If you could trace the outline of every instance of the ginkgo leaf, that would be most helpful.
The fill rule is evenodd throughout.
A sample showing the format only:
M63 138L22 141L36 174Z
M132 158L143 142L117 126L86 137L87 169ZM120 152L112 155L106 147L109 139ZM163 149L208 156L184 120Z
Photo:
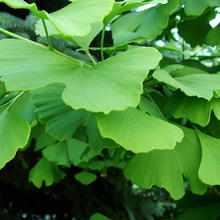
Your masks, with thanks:
M5 85L3 81L0 81L0 99L5 95L6 91Z
M30 171L29 174L29 181L33 183L37 188L41 188L41 187L44 181L46 186L49 186L62 180L66 175L63 171L62 171L53 163L44 158L41 158Z
M220 120L220 98L213 98L211 102L211 106L214 113L217 119Z
M164 188L170 193L171 197L177 200L181 198L184 194L184 187L180 164L176 156L174 151L170 150L155 150L146 154L138 154L132 159L128 165L125 170L125 176L129 179L131 179L133 183L143 188L150 189L154 185Z
M201 143L202 153L202 157L200 166L199 171L199 178L205 183L209 185L220 185L220 172L219 174L220 166L219 162L220 158L220 139L215 138L211 136L207 135L203 133L197 129L197 133L199 137Z
M0 130L0 169L4 167L6 163L13 159L15 155L19 148L24 148L28 142L28 140L30 133L30 128L29 124L25 121L16 117L11 113L8 111L8 107L7 105L5 106L1 106L0 109L0 125L1 123Z
M207 7L219 7L220 5L220 4L219 0L201 0L203 1L197 0L185 0L185 11L187 15L192 15L197 16L202 14Z
M97 123L100 130L101 135L104 137L110 138L123 147L127 150L130 150L135 153L145 153L157 149L173 149L177 142L181 142L183 137L183 133L180 128L176 127L176 126L158 118L149 115L137 109L129 108L122 112L114 111L107 115L101 114L101 113L96 115ZM160 134L160 138L158 138L158 134Z
M57 139L51 136L45 131L45 127L41 125L39 126L38 126L32 129L33 135L35 138L36 139L35 148L34 150L37 151L42 149L57 142Z
M163 70L156 70L153 75L154 78L161 82L163 82L175 88L175 89L179 89L187 95L190 96L195 96L209 100L213 97L213 93L215 89L220 89L220 75L216 74L196 74L188 75L180 77L172 77L167 71Z
M216 220L220 213L220 205L218 202L217 204L213 204L206 206L201 206L190 209L187 209L184 213L179 215L175 218L171 218L174 220L193 220L197 219L202 220Z
M46 124L45 129L50 135L55 137L61 141L65 139L71 138L78 128L85 123L88 117L88 113L83 110L74 110L68 106L64 104L61 98L61 95L65 86L57 83L58 84L52 84L46 87L37 89L32 91L33 95L33 101L36 106L36 112L38 115L40 120Z
M99 213L94 213L90 218L89 220L110 220L110 219L103 215Z
M219 40L220 30L220 24L218 25L214 28L209 31L205 39L206 43L212 46L215 46L220 44L220 38Z
M85 36L89 34L91 30L90 24L95 23L101 22L104 18L111 10L114 4L114 0L90 0L89 2L86 0L75 0L71 3L65 7L59 10L49 14L45 11L38 11L37 7L35 3L29 4L22 0L0 0L0 2L3 2L9 6L16 9L28 9L37 16L42 19L49 19L56 29L58 31L64 36L75 36L80 37Z
M90 24L91 28L91 30L89 34L83 37L67 37L66 39L73 42L73 43L77 44L82 48L85 50L87 50L92 41L102 29L103 27L103 23L101 22L97 23ZM64 39L65 39L55 28L49 21L45 21L46 23L47 28L49 36L53 36L60 37ZM35 29L36 34L41 36L46 37L46 34L44 29L43 24L41 20L39 20L36 25L36 31Z
M156 49L148 47L136 47L138 48L131 49L125 52L120 53L115 56L98 63L94 67L82 69L75 74L74 74L64 90L62 97L65 103L74 109L78 109L82 108L94 112L103 112L106 114L113 110L123 110L129 107L135 107L139 104L140 95L143 91L142 84L143 80L147 77L149 70L155 68L161 59L161 54Z
M86 151L88 148L88 144L84 142L80 141L76 139L69 139L69 140L57 143L49 146L44 149L43 152L44 157L58 165L61 165L69 167L73 164L76 166L80 164L82 162L88 162L90 158L86 155L85 156Z
M128 165L125 170L125 176L129 179L134 183L141 187L149 189L154 185L165 188L170 194L172 198L176 199L180 199L184 194L184 187L182 173L185 178L189 180L190 185L192 192L199 194L203 194L206 190L206 186L199 180L198 175L198 171L200 163L201 156L201 152L200 145L198 138L193 130L187 128L181 127L184 132L184 137L181 143L177 144L174 150L155 150L146 154L139 154L135 155Z
M98 128L97 123L94 117L91 116L88 121L87 124L87 131L88 137L89 149L96 154L98 154L105 148L111 147L113 148L117 146L117 144L112 141L113 140L107 139L102 137Z
M0 40L0 72L8 90L22 90L33 89L37 87L41 87L54 82L66 83L68 85L64 90L62 97L65 103L75 109L83 108L89 111L98 112L103 112L108 113L113 110L122 110L128 107L134 107L138 105L141 94L143 90L142 85L143 80L147 77L148 71L156 67L162 57L160 53L156 49L148 47L138 47L119 54L103 61L92 67L80 67L80 62L73 60L51 51L46 48L42 47L18 40Z
M141 11L132 12L122 16L113 23L112 28L113 39L115 44L118 44L124 42L143 38L150 41L155 39L162 31L168 24L170 14L175 11L179 3L175 0L171 0L166 4L158 5L152 8ZM160 14L160 16L157 15Z
M203 98L191 97L185 95L181 92L177 91L172 96L168 98L168 100L165 105L164 110L167 113L171 114L175 118L186 118L192 122L200 125L204 127L204 126L208 125L208 124L210 120L211 110L211 103Z
M90 172L86 171L83 171L74 175L75 179L80 182L80 183L84 185L88 185L95 181L97 178L98 177L94 174Z
M15 101L11 107L10 106L9 112L13 114L15 116L30 123L32 122L35 116L34 112L35 108L35 107L33 104L33 97L31 93L29 92L24 92L26 93L21 93L16 99L16 103Z
M23 90L27 90L36 88L41 87L54 82L67 83L71 78L74 73L80 66L81 61L77 61L73 60L51 51L46 47L32 44L25 41L19 40L9 39L5 39L0 41L0 73L8 91Z

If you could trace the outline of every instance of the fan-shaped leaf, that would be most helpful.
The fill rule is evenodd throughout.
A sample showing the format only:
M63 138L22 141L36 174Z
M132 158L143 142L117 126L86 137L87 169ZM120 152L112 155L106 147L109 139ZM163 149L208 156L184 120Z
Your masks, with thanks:
M96 115L97 122L102 136L113 139L117 143L123 147L127 150L131 150L135 153L145 153L151 151L155 149L172 149L176 144L176 142L180 142L182 140L183 136L181 129L167 122L150 115L146 114L139 110L130 108L122 112L111 112L110 114L106 115L100 113ZM160 138L158 138L158 134L160 134Z
M190 96L195 96L209 100L213 97L213 91L220 88L220 75L216 74L196 74L188 75L180 77L172 77L169 73L164 70L158 70L154 72L153 77L158 80L158 81L163 82L175 88L175 89L179 89L187 95Z
M53 184L58 182L64 178L66 174L62 171L53 163L44 158L43 158L37 162L34 167L30 170L29 175L29 181L33 183L37 188L41 188L41 187L44 181L47 187Z

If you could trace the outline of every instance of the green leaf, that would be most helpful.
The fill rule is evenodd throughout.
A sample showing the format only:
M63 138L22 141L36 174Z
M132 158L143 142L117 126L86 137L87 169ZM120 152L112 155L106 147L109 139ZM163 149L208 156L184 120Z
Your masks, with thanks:
M158 80L158 81L163 82L175 88L175 89L179 89L187 95L190 96L195 96L209 100L213 97L213 91L220 88L220 75L216 74L195 74L178 77L172 77L169 73L164 70L158 70L154 72L153 77Z
M211 106L215 115L218 120L220 120L220 98L215 99L214 97L211 102Z
M100 130L102 136L113 139L117 143L123 147L127 150L130 150L135 153L145 153L151 151L155 149L172 149L176 144L176 142L180 142L182 140L183 136L181 129L167 122L150 115L146 114L139 110L130 108L122 112L111 112L110 114L106 115L100 113L96 115L97 123ZM157 138L159 133L161 138Z
M199 170L199 178L205 183L209 185L220 185L220 173L219 175L220 166L219 162L220 158L220 139L215 138L205 134L201 132L198 129L196 130L200 140L202 149L202 155L201 164Z
M33 101L36 106L36 113L38 114L39 118L42 122L46 123L45 129L51 136L55 137L61 141L66 139L71 138L76 131L81 125L85 124L88 117L88 113L83 110L76 111L69 107L64 104L61 98L62 93L64 88L64 85L56 83L57 84L52 84L46 87L37 89L32 91L33 95Z
M3 81L0 81L0 100L3 96L4 98L5 92L6 94L6 89L5 85Z
M49 19L56 29L58 31L64 36L73 36L80 37L85 36L89 34L91 30L90 24L102 22L104 18L111 10L113 6L114 2L113 0L90 0L89 2L86 0L75 0L71 3L65 7L59 10L49 14L45 11L39 12L37 8L35 3L29 4L22 0L0 0L0 2L3 2L13 8L18 9L28 9L37 16L42 19Z
M159 34L161 34L163 29L168 25L169 17L175 10L179 4L177 0L173 0L165 4L159 5L152 8L147 9L143 11L136 12L132 12L122 16L113 23L112 28L113 39L115 44L117 44L128 41L140 39L144 38L146 40L151 41L155 39Z
M8 110L7 105L5 106L1 106L0 109L0 125L1 123L0 130L0 169L4 167L6 163L13 159L15 155L19 148L24 148L28 142L28 140L30 133L30 128L29 124L25 121L16 117L11 113Z
M142 95L141 100L139 106L141 110L150 114L151 115L164 120L167 120L160 110L158 106L150 100L148 99L143 96Z
M5 39L0 41L0 73L8 91L23 90L27 90L36 88L41 87L54 82L67 83L71 78L74 73L80 66L81 61L76 61L65 57L61 55L51 51L46 47L33 44L29 43L25 41L10 39Z
M200 146L199 141L195 133L192 129L181 127L184 132L184 137L182 142L176 145L175 150L155 150L146 154L139 154L135 155L128 165L125 171L125 176L133 181L132 182L143 188L150 189L154 185L165 188L170 194L172 198L176 199L180 199L184 194L184 187L182 175L189 180L192 192L199 194L203 194L206 190L206 186L202 184L198 177L198 171L201 157Z
M185 20L179 24L178 25L178 33L179 33L181 37L183 37L185 41L191 45L193 47L200 45L202 46L204 43L205 38L211 27L207 18L208 17L210 16L210 11L202 16L194 18L189 20Z
M190 188L193 193L200 194L204 194L206 191L206 185L203 184L199 178L198 171L200 166L201 158L201 146L198 138L195 131L192 129L186 128L182 126L179 127L184 131L184 137L182 142L176 145L175 150L177 157L180 162L183 174L184 177L188 180L190 184Z
M45 132L45 127L41 125L42 126L39 126L31 130L34 132L34 136L36 140L35 147L35 149L33 150L37 151L42 149L57 142L57 139L56 139Z
M44 157L48 160L52 162L53 162L58 165L62 165L68 167L72 166L71 165L71 163L68 157L67 147L66 146L66 142L58 142L58 143L51 145L45 148L42 152Z
M74 109L78 109L82 108L94 112L103 112L106 114L113 110L123 110L129 107L135 107L139 104L140 94L143 92L142 83L147 76L149 70L155 68L161 59L161 54L153 48L147 47L138 47L122 53L120 53L115 56L98 63L96 66L78 71L77 73L72 75L72 79L64 90L62 97L65 103Z
M209 31L205 39L206 43L212 46L215 46L220 44L220 38L219 40L220 30L220 24L218 25L214 28Z
M204 99L195 97L189 97L185 95L181 92L177 91L172 96L168 98L168 100L165 105L164 110L167 113L171 114L175 118L186 118L192 122L200 125L204 127L208 124L210 120L211 110L211 103L208 101Z
M90 45L92 41L102 29L103 28L103 24L102 22L91 24L91 30L89 34L84 37L66 37L60 36L60 34L49 21L45 21L46 23L47 28L49 36L54 36L63 38L73 42L73 43L77 44L82 48L85 50L88 50L89 46ZM35 29L36 34L41 36L46 37L45 31L41 20L39 20L36 25L36 31Z
M75 179L80 182L80 183L84 185L88 185L95 181L97 178L98 177L94 174L90 172L84 171L81 172L74 175Z
M183 214L181 214L177 217L172 220L193 220L197 219L202 220L216 220L220 213L220 208L219 210L220 204L211 204L213 205L206 206L202 206L191 209L187 209Z
M69 167L73 164L76 166L80 164L81 162L85 162L89 161L90 158L86 155L85 154L88 147L88 144L83 142L76 139L69 139L69 140L57 143L49 146L43 150L43 154L45 158L46 158L50 161L56 163L57 165L61 165Z
M41 158L30 171L29 174L29 181L33 183L37 188L41 188L41 187L44 181L46 186L49 186L60 181L64 178L66 174L62 171L53 163L44 158Z
M197 0L185 0L185 12L188 16L191 15L197 16L202 14L207 7L219 7L220 5L220 4L219 0L201 0L203 1Z
M94 213L90 218L89 220L110 220L110 219L103 215L99 213Z
M35 107L33 104L33 99L32 94L29 92L24 92L26 93L22 93L19 96L10 108L9 111L15 116L30 123L32 122L35 116L34 113Z
M143 188L150 189L154 185L165 188L170 194L172 198L176 199L180 199L184 194L184 187L180 164L176 156L174 151L170 150L155 150L146 154L139 154L135 155L128 165L125 170L125 176L129 179L131 179L133 183Z

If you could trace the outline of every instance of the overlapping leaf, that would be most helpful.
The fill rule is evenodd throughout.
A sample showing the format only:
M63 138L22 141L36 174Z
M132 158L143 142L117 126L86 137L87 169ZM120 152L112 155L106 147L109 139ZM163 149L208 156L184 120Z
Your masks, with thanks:
M88 144L83 142L76 139L69 139L69 140L57 143L49 146L43 150L43 153L44 157L58 165L61 165L69 167L73 164L76 166L80 164L82 162L86 162L91 158L85 157L82 156L85 154Z
M196 74L188 75L180 77L172 77L167 71L163 70L158 70L154 72L153 77L159 81L171 86L176 89L179 89L187 95L190 96L196 96L200 98L203 98L207 100L211 100L214 91L220 88L220 75L216 74Z
M201 151L199 141L194 131L191 129L181 127L184 132L184 137L183 141L179 144L177 144L174 150L155 150L146 154L137 154L130 162L125 170L126 177L132 180L132 182L144 188L148 189L155 185L165 188L171 195L175 199L180 199L184 194L184 187L182 175L183 172L184 177L188 179L191 187L191 189L194 193L203 194L206 190L206 186L199 180L198 175L198 171L200 163L201 157Z
M197 130L197 133L199 137L201 143L202 151L202 155L201 164L199 170L199 176L202 181L207 184L212 185L220 185L220 174L219 172L220 166L219 162L220 158L220 139L215 138L205 134Z
M54 82L58 82L65 83L69 81L74 73L79 67L81 62L69 59L49 50L46 47L32 44L24 41L11 39L0 40L0 73L8 91L22 90L26 90L44 86Z
M176 144L176 142L180 142L182 140L183 136L181 129L167 122L157 118L153 116L148 115L141 111L137 109L128 108L128 109L122 112L118 112L114 111L107 115L101 114L101 113L96 115L97 123L100 130L102 136L113 139L117 143L123 147L127 150L131 150L135 153L145 153L157 149L173 149ZM158 138L158 134L160 134L160 138Z
M89 34L91 30L90 24L95 23L102 22L104 16L108 14L111 10L113 6L114 2L113 0L89 0L91 1L83 0L75 0L71 3L65 7L55 12L49 14L45 11L38 11L37 7L35 3L29 4L22 0L0 0L0 2L3 2L9 6L16 9L28 9L37 16L42 19L49 19L56 29L58 31L64 36L73 36L80 37L85 36Z
M83 108L89 111L98 112L103 112L108 113L113 110L123 110L130 106L134 107L138 105L140 96L142 92L142 82L146 77L149 70L155 68L161 58L160 54L156 49L143 47L135 48L119 54L100 63L93 67L88 67L80 68L80 61L71 60L58 54L51 52L46 48L24 42L17 40L0 40L0 72L8 90L20 90L31 89L49 84L53 82L59 82L67 84L62 97L66 103L75 109Z
M129 13L119 18L112 26L112 31L113 35L114 43L117 44L128 41L139 39L143 39L143 38L150 41L155 39L162 31L168 24L170 14L174 12L178 5L178 1L174 0L167 2L167 4L161 5L142 11ZM159 14L160 16L157 15Z
M202 14L207 7L219 7L220 5L220 4L219 0L201 0L203 1L197 0L185 0L185 11L187 15L192 15L197 16Z
M178 91L177 91L170 97L166 103L165 107L165 111L170 114L171 114L176 118L186 118L190 120L192 122L198 124L202 126L206 126L209 122L211 113L211 102L208 101L204 99L195 97L189 97Z
M8 110L7 106L1 106L0 109L0 125L1 123L0 130L0 168L3 168L6 163L13 159L15 155L19 148L23 148L28 143L28 139L30 134L30 128L29 124L25 121L16 117L11 113Z
M83 108L89 111L96 112L103 112L106 114L113 110L123 110L129 107L134 107L138 105L141 92L142 94L142 82L147 76L149 70L155 68L161 58L160 54L155 48L137 47L100 62L96 66L86 69L82 69L72 76L71 81L69 82L64 90L62 97L65 103L75 109Z
M36 111L38 115L40 120L46 124L45 130L51 135L62 141L62 140L66 139L71 138L78 128L82 125L84 125L88 117L88 113L83 110L74 110L64 104L61 98L61 95L65 85L59 84L51 84L49 86L31 91L34 95L33 101L36 106Z

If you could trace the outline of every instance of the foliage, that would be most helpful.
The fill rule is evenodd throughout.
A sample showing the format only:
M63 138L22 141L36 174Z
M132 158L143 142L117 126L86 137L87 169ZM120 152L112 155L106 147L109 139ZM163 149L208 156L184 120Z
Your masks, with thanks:
M114 213L110 207L104 207L100 210L91 209L88 213L77 213L76 217L95 219L152 219L162 217L169 205L160 206L153 214L138 203L132 203L131 199L144 201L145 193L142 189L150 189L154 186L164 188L174 200L184 201L189 192L205 197L210 191L217 195L220 182L219 164L220 154L219 124L220 116L220 94L219 25L212 29L210 22L216 15L216 9L220 4L219 0L206 0L201 4L194 0L171 0L166 3L159 1L129 0L116 2L112 0L73 0L66 6L51 13L39 9L35 3L30 4L22 0L0 0L13 9L26 9L32 13L24 20L6 13L0 13L0 88L0 168L19 155L32 154L37 155L30 164L26 158L22 159L29 174L28 180L39 188L67 181L78 182L80 191L103 181L109 182L116 187L115 192L123 192L122 201L119 202L122 212ZM188 207L177 204L177 219L216 219L220 213L219 198L207 204L197 203L198 207ZM107 41L105 36L112 33L112 41ZM140 12L140 7L147 7ZM142 192L141 197L136 191ZM86 188L80 188L83 184Z

